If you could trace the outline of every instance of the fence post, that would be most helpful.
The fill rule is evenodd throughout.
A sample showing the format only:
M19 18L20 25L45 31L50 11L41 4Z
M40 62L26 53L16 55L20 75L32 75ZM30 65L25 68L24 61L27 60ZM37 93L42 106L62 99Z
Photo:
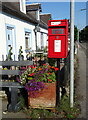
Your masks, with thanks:
M4 55L2 55L2 61L4 61Z
M60 102L60 58L57 58L57 67L58 69L56 75L56 106L58 106Z

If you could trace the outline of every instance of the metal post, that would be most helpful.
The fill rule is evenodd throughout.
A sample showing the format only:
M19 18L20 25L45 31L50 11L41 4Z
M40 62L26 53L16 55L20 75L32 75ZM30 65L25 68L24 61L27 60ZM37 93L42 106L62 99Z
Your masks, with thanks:
M57 58L57 66L58 70L56 76L56 106L58 106L60 101L60 58Z
M70 0L70 18L71 16L70 20L71 26L70 30L71 38L70 51L70 107L73 107L74 101L74 0Z

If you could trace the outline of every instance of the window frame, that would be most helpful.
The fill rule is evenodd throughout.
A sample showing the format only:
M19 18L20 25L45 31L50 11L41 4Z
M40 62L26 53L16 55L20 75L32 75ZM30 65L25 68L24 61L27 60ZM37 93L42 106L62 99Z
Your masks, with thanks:
M24 28L26 29L24 29L24 33L25 45L25 49L26 53L31 47L32 50L32 30ZM28 42L28 48L26 48L26 35L25 34L26 32L30 34L29 38L30 36L30 38Z

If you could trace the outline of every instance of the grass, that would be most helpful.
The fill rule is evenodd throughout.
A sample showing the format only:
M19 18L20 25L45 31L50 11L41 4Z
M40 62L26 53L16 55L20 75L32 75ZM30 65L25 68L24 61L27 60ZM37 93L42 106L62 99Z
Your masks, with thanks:
M74 104L74 107L72 108L70 108L69 101L69 97L67 95L63 96L63 97L60 101L60 105L58 106L54 109L39 109L35 108L37 109L31 108L28 109L24 107L23 111L27 116L29 118L37 118L35 119L42 118L70 118L68 119L72 118L71 119L77 118L80 113L80 110L79 105L76 101Z

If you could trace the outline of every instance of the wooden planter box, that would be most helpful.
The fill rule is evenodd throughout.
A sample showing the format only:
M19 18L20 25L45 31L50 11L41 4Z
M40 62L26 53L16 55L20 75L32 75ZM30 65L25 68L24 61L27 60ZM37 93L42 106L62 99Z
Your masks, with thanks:
M29 92L28 95L28 105L33 108L49 108L47 109L52 108L54 108L56 105L56 83L45 83L46 87L41 91L38 93L37 97L33 97L35 98L29 96Z

